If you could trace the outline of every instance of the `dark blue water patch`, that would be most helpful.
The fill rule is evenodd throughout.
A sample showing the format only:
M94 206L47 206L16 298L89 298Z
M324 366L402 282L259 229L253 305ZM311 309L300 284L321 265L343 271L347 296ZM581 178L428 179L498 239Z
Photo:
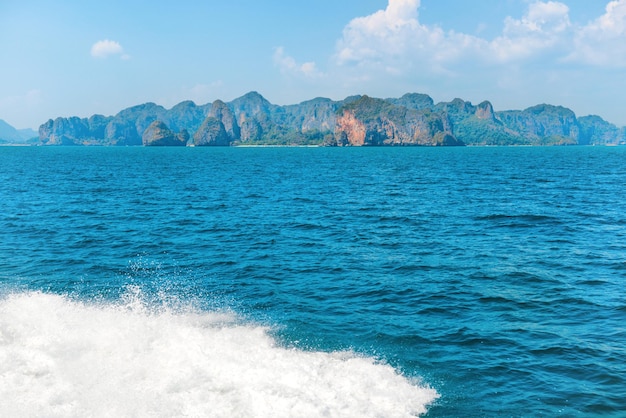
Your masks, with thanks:
M553 223L558 222L558 219L554 217L542 215L527 214L517 215L493 214L492 215L482 216L477 217L476 220L497 221L513 221L517 220L531 224L536 223L540 223L544 222Z

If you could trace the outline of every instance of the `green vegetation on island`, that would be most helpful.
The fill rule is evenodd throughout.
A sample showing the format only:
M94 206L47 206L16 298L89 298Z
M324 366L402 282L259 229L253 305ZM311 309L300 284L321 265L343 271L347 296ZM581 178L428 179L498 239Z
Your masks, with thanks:
M571 109L545 104L537 105L524 110L495 111L488 100L476 105L458 98L450 102L435 103L429 95L410 93L398 98L379 99L366 96L352 96L339 101L323 98L316 98L299 104L282 106L272 104L257 92L251 92L230 102L216 101L201 106L191 101L184 101L169 109L153 103L147 103L124 109L114 116L94 115L88 118L75 117L50 119L39 127L38 137L33 131L18 131L0 120L0 144L134 146L218 146L265 145L376 146L423 146L556 145L626 145L626 128L619 128L596 115L577 117Z

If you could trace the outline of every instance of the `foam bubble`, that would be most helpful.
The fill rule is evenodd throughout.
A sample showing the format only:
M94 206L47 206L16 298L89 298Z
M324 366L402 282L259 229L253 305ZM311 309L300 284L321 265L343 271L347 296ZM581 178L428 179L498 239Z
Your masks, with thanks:
M336 417L371 416L399 417L425 414L427 405L438 397L436 391L401 376L390 366L347 352L311 352L281 347L271 338L266 327L243 322L228 313L158 309L149 309L137 294L131 294L121 304L77 302L62 296L35 292L7 295L0 302L0 416L122 416L305 417L328 416Z

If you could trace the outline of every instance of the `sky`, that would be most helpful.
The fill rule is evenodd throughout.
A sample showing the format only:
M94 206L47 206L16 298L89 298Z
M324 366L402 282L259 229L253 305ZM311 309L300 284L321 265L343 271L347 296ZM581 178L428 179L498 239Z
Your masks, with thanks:
M409 92L427 93L437 102L461 98L476 104L488 99L496 110L522 109L542 103L566 106L580 116L596 114L619 126L626 126L626 0L325 0L305 1L283 0L183 0L173 1L113 0L103 1L65 0L0 0L0 118L17 128L36 128L51 118L98 114L113 115L124 108L151 101L169 108L186 99L201 105L219 99L228 101L254 90L276 105L294 104L320 96L338 100L361 93L380 98L397 97Z

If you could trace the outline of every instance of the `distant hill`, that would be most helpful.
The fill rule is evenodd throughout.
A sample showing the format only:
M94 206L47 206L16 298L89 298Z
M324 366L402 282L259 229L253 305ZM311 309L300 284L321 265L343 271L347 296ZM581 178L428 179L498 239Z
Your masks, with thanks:
M25 143L34 138L38 137L38 133L31 129L16 129L0 118L0 144L16 144Z
M28 128L24 129L19 129L17 130L21 137L26 141L32 140L34 138L38 138L38 132L32 129Z
M188 100L168 109L154 103L147 103L124 109L114 116L94 115L88 118L75 117L51 119L40 126L37 144L42 145L110 145L180 146L288 145L363 146L401 146L410 145L433 146L486 145L617 145L626 144L626 129L617 127L597 116L576 117L573 111L564 107L542 104L523 110L495 111L488 100L476 105L461 99L436 103L426 94L410 93L398 98L379 99L366 96L352 96L340 101L317 98L294 105L280 106L271 103L257 92L251 92L230 102L217 101L200 106Z

